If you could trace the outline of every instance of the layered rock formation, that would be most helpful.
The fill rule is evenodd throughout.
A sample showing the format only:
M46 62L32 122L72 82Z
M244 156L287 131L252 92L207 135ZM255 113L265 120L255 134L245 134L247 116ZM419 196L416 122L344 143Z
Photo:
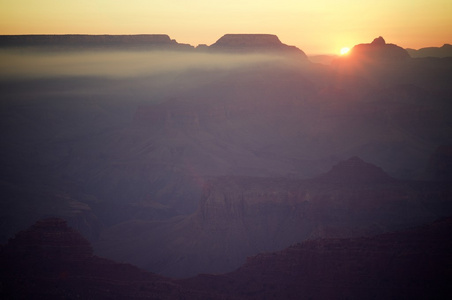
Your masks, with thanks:
M161 223L143 222L124 223L107 230L95 247L99 254L114 259L121 259L167 276L186 277L201 273L217 273L230 271L242 264L246 257L261 252L275 251L309 238L320 237L347 237L374 234L421 224L452 213L452 200L449 186L434 183L401 181L393 179L379 168L356 157L340 163L325 175L309 180L228 176L213 178L207 182L197 211L191 216ZM134 235L124 236L128 232L134 232ZM118 236L122 236L123 240L118 242Z
M380 168L372 164L365 162L358 157L353 157L336 165L328 172L311 180L299 180L282 178L220 177L209 181L206 185L197 214L208 228L216 230L228 230L233 223L237 223L244 227L243 232L254 232L249 236L259 237L263 240L272 241L269 246L279 247L290 240L293 242L314 236L347 236L386 231L434 219L439 212L427 209L432 203L452 200L445 192L448 187L426 183L420 183L396 180L388 175ZM392 219L390 215L398 215L399 217Z

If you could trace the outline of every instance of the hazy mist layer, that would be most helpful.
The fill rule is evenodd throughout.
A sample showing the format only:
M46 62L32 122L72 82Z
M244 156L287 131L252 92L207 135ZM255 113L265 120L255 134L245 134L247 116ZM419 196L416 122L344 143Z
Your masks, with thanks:
M171 72L179 72L189 70L226 70L239 67L245 67L265 63L280 62L284 60L281 56L276 56L261 54L219 54L195 53L176 51L111 51L51 52L27 50L0 50L0 78L37 78L71 76L88 76L121 77L152 75Z

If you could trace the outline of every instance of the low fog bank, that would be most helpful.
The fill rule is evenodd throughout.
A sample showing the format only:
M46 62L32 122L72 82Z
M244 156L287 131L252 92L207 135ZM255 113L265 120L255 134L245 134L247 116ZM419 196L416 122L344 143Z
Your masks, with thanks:
M94 51L45 51L37 49L33 50L27 49L8 50L2 49L0 53L0 79L23 78L41 78L71 76L91 76L117 78L144 76L177 72L183 72L189 70L228 70L240 67L246 67L266 63L282 63L285 59L281 56L266 54L232 54L210 53L175 51L104 51L100 50Z

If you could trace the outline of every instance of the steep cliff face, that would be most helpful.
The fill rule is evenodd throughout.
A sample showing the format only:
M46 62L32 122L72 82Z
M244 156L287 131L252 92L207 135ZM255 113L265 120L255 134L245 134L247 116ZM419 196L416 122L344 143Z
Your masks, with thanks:
M353 231L364 233L377 224L386 230L397 224L416 222L422 219L428 220L433 217L428 211L423 211L422 207L425 200L424 190L432 191L436 189L439 198L442 192L435 186L430 186L426 183L419 183L424 189L418 189L415 183L397 180L389 176L380 168L364 161L357 156L336 164L330 171L311 180L299 180L283 178L221 177L209 181L206 185L197 213L208 226L222 226L227 227L230 220L239 220L244 224L248 218L255 216L272 215L282 221L307 222L313 227L336 227L338 235L343 229L342 234L349 234ZM403 214L396 222L390 218L392 214ZM296 227L290 231L302 230L302 227ZM404 209L408 210L406 214L401 213ZM282 228L275 226L274 230Z
M244 241L236 241L232 238L227 242L238 245L242 242L249 247L251 251L269 251L281 248L297 241L306 239L314 229L315 223L309 214L311 210L310 195L309 191L300 186L300 182L296 180L277 178L220 177L207 183L196 215L204 231L215 233L224 232L239 237Z
M287 179L277 178L229 177L220 177L210 180L205 186L204 193L199 205L198 213L204 222L218 222L229 220L243 220L253 214L256 209L267 207L269 213L272 211L271 206L294 206L309 200L309 196L300 187L300 181Z
M357 157L353 157L334 166L331 171L312 180L293 180L278 178L263 178L222 177L209 181L205 188L197 214L206 228L213 230L228 230L233 223L241 227L244 232L249 232L251 236L267 241L272 240L269 244L278 247L316 236L326 237L359 235L382 232L433 220L437 216L435 212L426 209L427 202L436 197L433 201L443 202L445 197L441 188L435 191L436 187L420 184L424 189L417 188L415 183L404 182L393 179L380 168L365 162Z
M311 180L294 180L279 178L257 178L223 177L212 180L206 185L197 214L202 221L204 227L213 230L228 230L232 224L237 224L260 245L265 241L271 241L268 245L278 247L306 239L308 237L333 237L363 235L393 230L431 221L438 217L447 216L451 211L451 194L446 185L417 182L399 181L389 176L380 168L372 164L365 162L358 157L353 157L336 165L327 173ZM444 209L442 213L440 207Z

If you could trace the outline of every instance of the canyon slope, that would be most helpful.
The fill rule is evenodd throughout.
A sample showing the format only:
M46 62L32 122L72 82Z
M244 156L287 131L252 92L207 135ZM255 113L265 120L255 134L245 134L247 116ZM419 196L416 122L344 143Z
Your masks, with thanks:
M96 251L99 255L134 264L157 273L172 277L187 277L202 273L221 273L231 271L244 263L246 257L262 252L279 250L301 241L317 237L344 237L363 236L391 231L430 222L437 218L452 215L452 204L451 191L447 184L427 182L402 181L392 178L379 168L355 156L336 165L328 172L316 178L307 180L281 178L225 177L214 178L207 182L197 211L192 215L163 222L130 221L110 227L95 244Z
M294 245L280 252L266 253L249 258L245 264L236 271L218 276L202 275L183 281L185 284L199 286L226 296L232 299L381 299L397 298L422 299L428 298L445 299L452 295L449 286L450 279L452 275L451 262L451 219L449 218L413 229L363 238L339 239L317 239Z

